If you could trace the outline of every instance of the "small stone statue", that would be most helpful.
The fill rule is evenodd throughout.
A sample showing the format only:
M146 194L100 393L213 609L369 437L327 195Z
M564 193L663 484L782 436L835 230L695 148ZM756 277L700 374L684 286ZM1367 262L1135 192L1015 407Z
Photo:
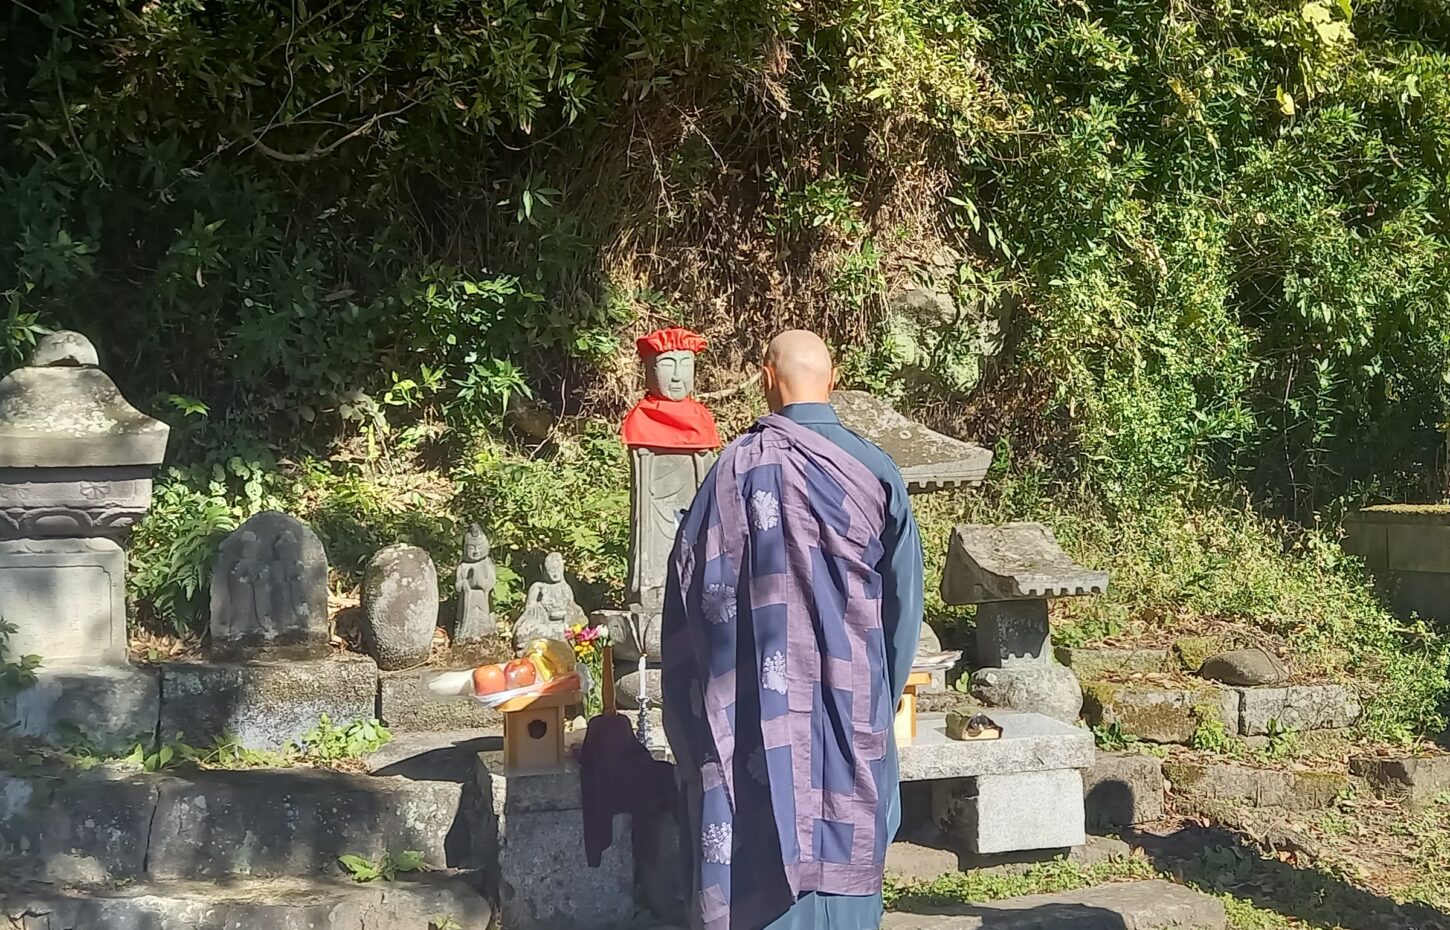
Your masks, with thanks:
M550 552L545 559L545 580L533 584L529 589L524 609L514 626L514 643L516 651L521 653L530 642L539 639L564 639L566 629L572 625L587 622L584 613L577 603L573 589L565 578L564 556L557 552Z
M674 542L680 514L689 508L722 443L709 409L692 397L696 353L708 347L704 338L686 329L672 328L652 333L637 340L637 349L645 367L647 393L626 416L620 433L630 451L632 468L629 603L657 612L662 604L666 564Z
M491 595L497 580L496 566L490 556L490 543L481 528L476 524L470 526L465 536L463 558L456 575L457 612L454 640L460 644L479 643L496 630L490 611Z

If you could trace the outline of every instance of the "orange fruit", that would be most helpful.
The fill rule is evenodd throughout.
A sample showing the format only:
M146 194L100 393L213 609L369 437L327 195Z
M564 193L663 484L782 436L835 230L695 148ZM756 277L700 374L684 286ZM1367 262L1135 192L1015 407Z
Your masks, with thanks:
M495 694L505 689L507 682L505 671L501 666L495 664L475 668L473 672L473 685L475 694L480 695Z

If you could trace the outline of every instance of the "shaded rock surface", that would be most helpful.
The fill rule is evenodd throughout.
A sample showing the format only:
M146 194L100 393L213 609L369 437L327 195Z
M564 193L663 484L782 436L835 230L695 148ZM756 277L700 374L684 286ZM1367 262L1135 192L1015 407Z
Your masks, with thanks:
M229 735L250 749L278 749L313 729L324 714L338 726L375 717L379 671L372 659L347 655L324 659L238 663L178 662L162 664L161 733L173 740L179 732L190 745L208 746Z
M1251 647L1218 654L1205 660L1198 670L1200 677L1235 686L1257 686L1278 684L1289 679L1288 669L1277 657L1260 647Z
M1111 753L1098 751L1093 767L1083 772L1087 822L1090 828L1110 829L1157 821L1164 817L1165 783L1162 760L1154 756L1134 753Z
M1061 894L1028 896L984 903L932 907L932 914L887 913L882 930L1045 930L1059 927L1074 930L1224 930L1227 920L1223 904L1217 898L1165 881L1149 881L1106 885Z
M1413 809L1427 807L1436 803L1440 797L1450 792L1450 756L1398 757L1396 758L1362 757L1351 759L1350 770L1352 774L1365 778L1381 796L1402 800Z
M219 884L192 882L140 883L121 887L57 888L45 886L0 890L0 912L15 930L319 930L434 930L443 916L464 930L486 930L491 919L491 907L466 880L444 876L425 876L363 885L344 880L286 878Z

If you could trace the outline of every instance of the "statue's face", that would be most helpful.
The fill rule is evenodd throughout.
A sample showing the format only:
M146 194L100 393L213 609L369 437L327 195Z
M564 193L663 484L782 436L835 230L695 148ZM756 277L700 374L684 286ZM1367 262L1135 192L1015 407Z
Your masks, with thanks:
M648 392L653 395L675 401L685 400L693 392L695 353L686 351L660 353L647 361L646 375Z
M478 562L488 557L489 547L487 539L482 536L471 536L466 538L465 545L464 562Z
M552 583L557 583L563 581L564 577L564 562L562 556L556 553L550 555L546 558L544 567L547 580Z

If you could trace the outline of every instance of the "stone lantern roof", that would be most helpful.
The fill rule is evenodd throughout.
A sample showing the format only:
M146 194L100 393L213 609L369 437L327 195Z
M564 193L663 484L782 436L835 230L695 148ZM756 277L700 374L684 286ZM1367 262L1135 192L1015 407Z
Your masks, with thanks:
M96 350L84 336L73 332L59 332L42 338L26 366L16 369L0 381L0 469L27 468L74 468L158 465L163 460L170 427L136 410L120 393L112 379L99 369Z
M880 447L897 463L910 494L960 487L977 487L983 482L992 461L992 452L984 447L939 433L901 414L888 403L865 392L838 389L831 394L830 399L843 425Z

